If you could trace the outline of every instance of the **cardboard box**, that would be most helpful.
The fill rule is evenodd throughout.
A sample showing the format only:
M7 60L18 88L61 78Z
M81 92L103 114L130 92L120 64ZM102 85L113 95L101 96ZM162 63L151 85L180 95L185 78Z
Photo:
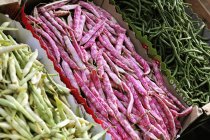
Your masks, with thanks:
M52 61L48 58L46 53L41 46L38 40L34 38L31 32L23 28L21 24L18 22L14 20L12 20L6 16L2 14L0 14L0 25L4 22L8 21L10 22L10 26L9 27L17 28L19 30L17 31L4 31L5 33L10 35L19 43L21 43L28 44L32 50L33 52L36 48L38 51L38 57L37 59L44 65L47 72L51 74L55 74L59 75L57 71L54 69ZM70 94L69 93L68 100L72 110L76 115L76 113L79 113L79 115L87 120L92 123L95 124L93 128L92 128L90 132L94 135L102 131L103 131L102 127L93 120L92 116L87 113L82 105L78 104L74 97ZM53 76L54 81L59 84L65 86L65 85L61 80L59 76ZM111 138L112 137L108 134L106 134L103 138L102 136L102 140L107 139L105 140L110 140ZM79 108L79 112L78 112L78 108Z
M121 26L127 30L127 34L130 38L134 45L137 52L145 59L149 62L153 61L152 60L152 59L148 57L146 49L142 46L141 42L137 39L134 32L130 30L128 25L125 21L124 23L122 16L118 13L116 11L115 6L109 3L109 0L93 0L93 2L97 5L101 7L110 13L118 22ZM33 29L29 23L28 22L25 16L25 12L27 14L31 14L32 9L38 4L41 2L45 4L46 0L38 0L36 1L32 1L28 3L26 3L25 8L25 10L23 10L22 17L22 21L27 29L31 30L33 34L36 38L40 38L34 33ZM197 118L202 114L203 114L202 110L196 106L193 109L192 113L187 117L185 118L183 118L182 124L183 128L181 131L181 132L185 129ZM186 106L187 106L180 96L178 95L174 89L174 87L177 85L173 85L169 84L168 80L165 76L164 79L164 80L168 89ZM43 48L47 48L46 47L42 45ZM77 95L73 94L76 96L79 96ZM87 113L91 113L93 112L89 112Z

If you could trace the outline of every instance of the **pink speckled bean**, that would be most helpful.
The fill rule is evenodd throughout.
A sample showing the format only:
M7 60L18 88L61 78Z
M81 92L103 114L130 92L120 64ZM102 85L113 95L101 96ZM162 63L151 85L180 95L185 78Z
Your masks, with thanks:
M80 45L82 45L86 43L86 41L87 43L89 39L103 26L104 22L105 21L99 21L96 25L87 32L85 34L80 41Z
M74 16L73 25L74 33L77 38L78 34L79 25L81 17L81 13L82 11L80 6L77 6L74 11Z
M61 33L65 34L67 33L63 30L62 26L57 23L54 18L52 18L50 14L46 11L47 10L42 7L39 8L39 9L42 14L49 20L51 24L55 26Z
M97 111L98 110L104 117L108 117L108 114L106 110L103 105L99 102L97 97L95 96L94 95L87 86L80 76L79 76L75 71L74 76L78 84L85 95L95 107Z
M121 52L120 53L120 55L123 47L123 45L122 47L124 39L126 35L122 33L121 32L118 36L115 47L117 51Z
M117 42L117 40L105 27L104 32L108 37L110 40L112 44L116 44Z
M85 23L86 19L87 18L83 15L81 15L80 18L79 24L79 28L77 29L78 31L76 35L78 36L76 36L77 40L77 41L81 41L80 40L82 37L82 35Z
M72 71L68 64L68 63L63 60L61 65L62 65L63 70L66 76L70 81L72 86L79 90L79 87L75 79Z
M88 10L93 13L96 17L100 18L100 15L99 14L93 6L86 2L82 1L79 2L80 5Z

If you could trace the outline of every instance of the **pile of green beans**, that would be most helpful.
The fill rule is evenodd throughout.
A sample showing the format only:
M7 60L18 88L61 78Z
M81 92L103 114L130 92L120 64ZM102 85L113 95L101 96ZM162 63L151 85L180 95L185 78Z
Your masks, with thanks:
M93 136L92 137L90 131L93 125L93 124L81 117L75 115L71 109L70 105L67 100L67 96L70 92L70 90L54 82L50 74L48 74L44 68L44 65L37 60L38 52L36 49L33 53L27 44L17 44L13 38L4 34L3 30L11 29L6 27L10 24L6 22L1 25L0 32L0 139L41 140L39 139L66 140L97 140L106 132L104 131Z
M149 0L151 1L143 0L114 0L116 5L125 16L125 18L129 19L136 29L142 33L142 35L146 35L151 42L154 48L156 48L158 53L161 57L162 61L166 63L167 67L171 72L171 75L174 76L179 83L180 88L176 90L181 94L183 98L189 105L193 104L197 104L201 106L209 102L210 90L210 49L209 44L205 43L205 39L200 35L206 25L198 21L194 21L185 11L188 5L181 0Z

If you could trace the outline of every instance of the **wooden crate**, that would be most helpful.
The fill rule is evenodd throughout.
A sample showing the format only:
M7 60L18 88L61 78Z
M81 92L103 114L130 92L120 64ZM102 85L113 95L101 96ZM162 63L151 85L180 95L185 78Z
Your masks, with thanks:
M200 18L205 22L209 29L210 29L210 0L184 0L188 3L190 3L193 10L197 15L198 13L199 18Z
M0 13L7 14L13 19L16 18L17 15L20 8L20 6L21 0L0 0Z

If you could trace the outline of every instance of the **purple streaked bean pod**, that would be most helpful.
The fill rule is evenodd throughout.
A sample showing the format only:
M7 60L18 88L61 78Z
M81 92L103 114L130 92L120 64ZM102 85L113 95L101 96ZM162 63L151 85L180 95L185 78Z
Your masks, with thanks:
M94 44L97 37L100 36L100 35L103 31L104 30L104 26L103 26L91 37L93 38L90 38L86 44L84 46L85 50L86 49Z
M117 107L116 98L114 95L114 94L111 83L110 82L108 75L105 73L102 75L102 87L107 99L108 101L108 99L112 100L112 104L116 107Z
M121 33L118 35L118 36L115 47L117 51L121 52L120 53L120 55L123 47L123 45L122 47L125 36L125 34Z
M103 53L103 56L106 61L109 65L113 71L115 73L119 76L120 76L119 72L117 68L117 67L107 55L106 53Z
M73 29L73 22L72 15L70 13L69 16L67 18L67 25L71 28Z
M41 19L43 23L45 23L50 30L54 33L59 40L62 45L65 45L64 41L60 33L57 29L57 28L54 27L56 26L52 26L50 22L43 16L40 16L40 20Z
M43 29L43 31L44 29L46 33L48 33L51 38L57 43L59 43L59 42L55 35L49 28L46 24L47 23L45 23L38 17L37 19L31 16L27 16L28 18L37 24L40 24Z
M68 11L63 10L59 10L57 11L56 11L53 13L55 17L60 17L67 16L71 13Z
M104 32L108 37L112 44L116 44L117 42L117 40L105 27Z
M133 84L135 88L138 92L140 94L144 96L148 95L147 94L147 92L142 85L140 81L137 80L132 76L128 74L126 76L129 81Z
M162 100L159 96L154 93L154 95L153 95L156 99L157 101L160 105L165 114L165 115L168 120L169 128L170 128L170 132L172 139L175 138L176 134L176 130L175 123L173 117L173 116L170 110L167 106Z
M112 139L115 140L123 140L120 136L115 127L112 127L112 125L109 121L108 118L103 117L100 113L96 112L95 111L96 116L100 119L103 120L102 126L106 129L108 129L108 132L112 135Z
M134 101L134 99L133 94L128 86L123 82L122 85L123 89L128 93L129 101L127 109L127 116L129 117L131 113L133 107Z
M48 11L51 10L55 10L66 4L69 0L59 0L61 1L56 1L45 5L40 8L44 8L48 10Z
M91 49L91 56L96 63L96 60L98 52L97 48L96 43L93 43L93 44L90 49Z
M119 24L114 23L108 20L107 20L106 24L107 22L108 24L109 25L113 28L115 29L116 33L120 34L121 33L125 34L126 33L126 29L122 28Z
M167 93L167 94L177 105L178 106L182 109L186 109L186 106L185 108L183 104L182 106L182 103L171 93L170 93L164 85L163 77L162 76L160 72L158 64L156 62L152 62L153 68L155 74L156 82L157 85L162 88L163 91Z
M67 52L71 55L72 55L73 60L74 60L81 69L86 69L86 67L80 58L72 44L68 36L64 36L64 40L67 48Z
M63 60L61 64L61 65L66 76L70 81L72 86L75 87L79 92L79 87L75 79L72 71L68 64L68 63Z
M74 11L74 16L73 20L74 18L73 23L73 27L75 36L79 36L77 35L78 33L79 25L81 17L80 19L81 15L81 13L82 11L80 6L77 6Z
M105 60L104 59L102 55L103 60L102 58L102 60L104 69L109 76L117 85L122 86L122 82L114 72L112 72L112 71Z
M63 21L58 17L53 18L56 20L58 24L60 24L63 28L64 29L73 30L73 29L69 27L71 26L69 26ZM66 34L66 33L65 32L65 34Z
M100 96L100 94L96 89L93 83L94 82L90 82L90 89L95 96L96 96L98 100L106 110L110 116L115 117L115 115L113 111L108 105L104 99Z
M122 57L118 51L116 51L116 50L110 42L107 36L105 35L100 35L99 38L100 43L101 41L102 46L106 48L111 54L122 62L128 65L129 65L129 63L127 59L126 60L123 56Z
M80 69L77 65L70 57L66 51L65 51L63 47L61 47L58 43L57 45L62 59L67 62L71 69L78 70Z
M126 71L131 72L132 72L134 71L130 69L127 65L123 63L119 60L113 56L112 56L110 52L106 51L105 51L107 55L116 65L120 67Z
M105 99L105 96L103 91L101 82L98 76L96 71L94 69L92 72L91 70L91 75L90 75L93 82L97 90L102 98Z
M191 113L193 108L192 107L191 105L190 107L189 107L183 111L179 113L178 112L178 117L184 117Z
M106 110L98 100L99 99L95 96L94 95L87 86L80 76L79 76L75 71L74 76L78 84L85 95L95 107L97 111L98 110L104 117L108 117L108 114Z
M72 4L70 5L64 5L59 8L59 9L66 10L66 11L73 10L80 5L76 4Z
M153 138L157 139L157 137L152 133L154 132L148 132L153 130L151 128L151 130L149 129L150 127L155 129L155 130L157 129L153 127L155 126L151 126L151 124L149 122L149 118L147 118L148 122L149 123L146 123L144 118L145 114L141 115L140 117L133 114L131 114L128 118L128 120L134 124L136 124L144 133L147 132L149 133L146 133L149 137L153 139ZM119 110L125 115L126 115L126 110L122 103L118 100L117 101ZM125 101L124 103L126 104ZM137 119L138 118L140 119Z
M78 45L80 44L78 44L74 34L72 31L69 31L70 35L71 35L72 43L76 51L80 57L83 62L85 62L85 54L83 54L83 52L81 50L81 46Z
M51 17L50 13L47 12L45 8L41 7L39 8L41 13L45 16L47 20L49 20L51 24L55 26L62 34L66 34L67 33L63 30L62 26L57 23L57 21L55 21L55 19Z
M56 44L52 38L44 31L40 29L36 28L35 27L35 31L42 36L49 42L51 47L52 47L54 53L58 64L59 62L60 64L60 54L57 46L56 45Z
M100 21L96 24L94 24L96 25L92 28L87 32L86 32L80 41L80 45L82 45L86 43L86 41L87 43L89 39L103 26L104 22L105 21L100 20L102 21Z
M122 126L124 126L125 131L129 134L132 139L136 140L140 140L141 138L139 137L131 126L130 124L122 115L118 110L117 106L114 105L113 100L109 99L107 99L107 101L108 103L115 113L117 119L119 120L121 121L119 121Z
M81 15L79 24L79 28L77 29L78 31L76 35L78 36L76 36L77 40L77 42L78 40L79 42L82 37L82 35L85 23L86 19L87 18L83 15Z
M150 91L150 88L144 77L143 72L140 68L135 62L130 55L129 58L130 65L135 72L136 75L141 82L141 83L146 90L149 91Z
M93 13L96 17L100 18L100 15L99 14L93 6L86 2L82 1L79 2L80 5L88 10Z
M115 28L114 30L110 25L109 26L106 22L104 23L106 28L111 34L116 35L117 35L116 30L115 32Z
M123 128L118 122L115 118L111 117L110 118L111 123L114 125L114 128L115 126L120 136L125 140L132 140L130 137Z
M100 49L98 52L96 59L96 62L99 76L102 77L104 74L104 63L102 54L104 50L105 49Z
M170 140L170 136L166 133L168 132L164 132L166 131L162 129L162 128L156 121L153 117L153 116L149 114L148 116L149 116L150 121L152 125L156 127L158 131L157 130L159 137L159 139Z
M139 64L143 67L144 71L144 75L148 75L149 74L151 70L149 66L149 65L146 60L141 57L140 55L135 52L133 52L132 56L133 54L133 56Z
M130 38L126 37L125 38L124 40L126 48L131 52L133 52L131 53L135 52L135 50L134 46L131 41Z
M82 11L86 16L87 17L91 20L90 23L92 25L94 25L97 18L91 13L87 11L82 10L84 11ZM89 22L88 20L87 22Z

